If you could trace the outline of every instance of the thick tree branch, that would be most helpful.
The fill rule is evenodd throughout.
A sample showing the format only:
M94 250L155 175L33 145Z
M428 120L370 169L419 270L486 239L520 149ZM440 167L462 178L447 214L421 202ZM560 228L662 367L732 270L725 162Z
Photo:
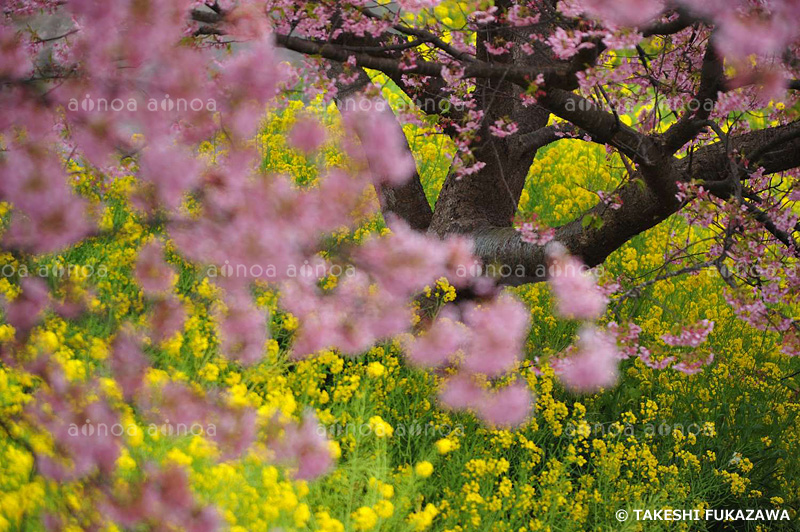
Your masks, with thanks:
M431 223L432 212L421 183L419 174L416 170L407 182L401 185L392 185L379 182L376 178L374 185L380 204L382 212L384 216L394 215L404 220L414 229L420 231L426 231ZM370 78L363 69L359 69L359 76L353 83L346 85L337 82L338 92L336 102L340 110L345 110L349 108L358 108L356 99L358 94L371 84ZM329 72L337 78L343 71L342 65L338 63L333 63ZM403 139L406 148L410 153L410 148L405 141L405 136L399 123L395 120L398 136ZM389 109L388 102L385 109Z
M638 164L650 167L658 164L661 154L656 144L649 138L621 122L618 116L602 110L593 102L573 93L555 88L549 88L537 102L556 115L582 129L592 136L594 141L612 145Z
M613 252L635 236L655 226L679 210L682 205L677 199L660 197L650 188L637 181L632 181L623 185L618 192L623 204L618 210L611 209L601 202L589 211L571 222L557 228L555 238L591 267L601 263ZM523 242L519 233L513 227L488 227L475 231L475 252L488 264L507 265L505 270L514 274L497 280L506 284L518 284L545 280L544 248ZM764 151L761 160L767 174L781 172L800 166L800 120L786 125L747 133L729 138L730 147L735 151L744 154L756 152L760 147L773 143L773 147ZM674 159L672 177L678 181L701 179L712 182L726 180L731 168L725 143L718 142L696 149L692 158ZM779 231L770 220L754 210L750 212L777 239L787 245L795 254L797 249L791 236ZM593 217L601 223L583 224L587 216ZM774 145L775 139L787 139L778 145ZM521 276L515 275L521 270L525 273Z
M635 181L623 185L618 192L623 205L615 211L601 202L589 211L575 220L556 229L555 239L564 244L571 253L579 257L590 267L600 264L614 251L638 234L653 227L677 211L680 204L676 199L668 203L664 202L649 188ZM508 266L507 271L518 273L522 271L525 275L498 279L506 284L517 284L541 281L546 277L543 247L523 242L519 233L512 227L486 228L475 233L475 253L489 264L496 263ZM583 224L586 217L592 217L602 223Z
M654 24L647 28L642 33L645 38L657 35L673 35L680 32L696 23L697 19L688 14L685 10L678 10L678 16L672 20L667 22Z
M800 121L795 121L785 125L768 128L730 137L730 150L748 159L754 154L758 155L757 165L765 168L765 173L769 174L784 171L800 166ZM724 181L728 175L730 166L727 151L723 141L697 148L691 156L680 159L680 169L689 173L692 177L706 181Z
M350 57L354 58L357 66L381 71L388 75L415 74L440 77L445 66L441 63L430 61L417 61L414 66L403 68L398 60L379 57L363 53L353 53L342 47L331 43L321 43L301 38L277 34L276 38L277 44L288 49L308 55L317 55L329 60L345 63ZM499 66L480 61L474 61L465 65L463 75L467 78L506 79L517 84L525 86L540 73L555 80L563 79L567 72L564 67L560 67L536 70L508 65Z
M391 78L414 100L421 94L403 84L403 75L412 74L430 77L422 94L431 95L436 107L446 98L446 84L442 75L445 64L420 58L410 69L403 65L398 52L426 43L461 63L464 78L476 79L475 99L486 115L471 149L477 160L486 166L465 180L447 177L432 218L418 176L405 186L378 190L384 212L397 214L415 227L441 235L456 232L474 235L477 254L486 261L524 268L524 275L500 280L506 283L544 279L544 249L523 242L510 223L536 149L558 139L556 128L545 128L549 112L558 116L597 142L612 146L637 165L637 177L618 188L622 206L615 210L600 202L588 212L556 230L556 238L592 267L636 235L660 223L684 205L676 199L677 184L700 178L721 197L737 178L747 160L771 173L800 166L800 125L795 123L736 136L693 150L690 156L678 159L673 154L697 137L707 121L725 82L722 63L708 42L694 104L663 136L648 136L622 123L615 112L607 112L572 91L578 86L576 73L593 65L604 48L599 38L568 61L557 61L546 52L525 57L487 54L484 46L498 37L506 42L519 39L512 29L491 23L479 29L475 56L454 48L426 30L394 25L395 34L359 42L357 38L325 42L287 35L277 35L277 45L308 55L319 56L339 64L353 58L358 67L379 70ZM700 21L680 11L670 22L656 24L642 32L646 36L675 34ZM501 139L489 135L487 123L505 117L525 123L524 134ZM545 82L539 84L538 107L522 110L517 97L542 73ZM766 229L789 246L794 241L774 232L766 218L761 217ZM391 36L400 34L416 39L409 43L390 41ZM500 13L509 6L502 0L495 3ZM439 114L437 109L422 107L425 112ZM341 88L342 99L350 97L346 89ZM792 82L789 88L800 88L800 83ZM758 219L757 210L750 213Z
M664 133L662 140L663 144L670 154L674 153L691 140L703 129L717 101L719 92L723 90L723 83L725 78L722 61L718 56L712 43L708 42L704 57L699 86L696 94L682 117Z
M532 132L520 135L514 140L520 144L522 150L537 150L557 141L564 138L572 138L571 136L577 134L577 128L570 124L562 123L540 128Z

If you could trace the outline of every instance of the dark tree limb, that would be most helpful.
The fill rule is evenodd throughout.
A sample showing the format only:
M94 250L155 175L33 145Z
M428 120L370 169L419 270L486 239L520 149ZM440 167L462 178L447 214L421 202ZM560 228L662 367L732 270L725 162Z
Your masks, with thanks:
M678 210L680 204L675 197L671 202L664 202L649 188L636 181L623 185L618 192L623 204L617 211L601 202L580 217L556 229L555 239L567 247L570 252L579 257L590 267L600 264L613 252L635 236L655 226ZM512 227L495 227L478 231L475 235L476 254L489 264L496 263L508 266L508 270L516 273L512 277L497 279L506 284L517 284L545 280L546 274L543 247L522 242L520 233ZM602 223L583 224L586 217L592 217ZM521 276L515 275L520 271L525 273Z
M758 154L758 165L764 167L767 174L784 171L800 166L800 121L794 121L788 124L754 131L730 137L730 151L741 154L747 160L751 154ZM693 177L707 181L724 181L729 173L728 153L723 142L718 142L696 149L691 158L687 157L680 159L680 169L689 172Z
M712 43L708 42L704 56L699 87L690 106L679 120L666 131L662 137L662 142L670 154L674 153L691 140L703 129L717 101L719 92L723 90L725 78L722 61L718 56Z
M276 40L277 44L287 49L308 55L316 55L329 60L345 63L351 57L355 58L356 66L377 70L391 76L398 76L404 74L416 74L430 76L441 77L444 64L431 61L418 61L413 67L403 68L398 60L362 53L351 52L340 46L327 42L318 42L302 38L276 34ZM568 73L566 68L551 68L538 70L510 65L506 66L500 66L481 61L474 61L464 65L464 78L506 79L517 84L527 86L539 73L552 80L553 84L559 85L558 81L563 80Z
M519 135L516 140L521 146L522 150L537 150L557 141L563 138L570 138L578 133L578 128L566 123L562 123L544 127L531 132Z
M652 139L624 124L614 114L604 111L591 101L571 92L555 88L548 88L543 96L539 98L538 103L554 114L587 132L595 142L610 144L638 164L650 167L658 164L661 157L661 152L656 144Z
M578 218L556 229L555 239L564 244L571 253L579 257L590 267L600 264L612 253L635 236L657 225L679 210L683 204L674 197L666 199L658 196L652 189L635 180L623 185L618 191L623 205L615 211L601 202ZM543 247L523 242L519 233L512 227L485 227L474 232L476 252L487 264L507 265L506 271L525 273L521 276L515 275L498 278L500 282L512 285L545 280L546 273ZM674 160L672 177L684 183L696 178L713 182L726 180L730 171L727 148L722 141L696 149L692 162L687 158ZM741 153L751 152L775 139L784 139L800 131L800 120L786 125L751 132L729 138L730 148ZM763 153L762 159L766 174L770 174L788 170L800 166L800 134ZM796 253L795 241L790 236L778 230L770 220L753 211L753 215L772 234ZM583 224L587 216L596 217L601 223Z
M667 36L668 35L673 35L680 32L696 23L697 19L688 14L685 10L679 9L677 12L677 17L670 21L662 23L657 23L652 25L643 31L642 33L645 38L657 35Z
M431 223L432 211L426 197L421 183L419 174L415 169L414 173L407 182L401 185L392 185L378 181L379 176L373 175L373 181L380 204L384 216L394 215L405 221L414 229L420 231L426 231ZM359 69L358 79L349 85L336 84L338 90L336 102L340 110L345 110L350 106L357 108L356 96L371 84L371 80L363 69ZM330 72L336 77L343 72L341 64L333 63ZM395 120L394 124L399 131L399 135L403 140L406 149L410 152L410 148L405 140L405 136L399 123ZM385 107L389 109L388 102Z

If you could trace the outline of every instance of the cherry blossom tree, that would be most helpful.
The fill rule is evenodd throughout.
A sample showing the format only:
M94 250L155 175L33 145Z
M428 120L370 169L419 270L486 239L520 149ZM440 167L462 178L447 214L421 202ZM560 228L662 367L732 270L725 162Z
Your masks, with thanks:
M432 2L402 0L398 3L258 1L6 0L0 29L0 198L11 205L1 247L20 264L114 230L102 227L93 204L73 191L71 169L77 167L111 177L134 173L138 178L127 200L145 225L160 235L143 246L134 270L152 314L149 327L120 323L107 369L121 385L125 401L147 419L215 423L214 439L226 459L241 455L257 437L266 440L274 458L307 479L328 471L332 461L313 417L257 423L255 412L173 381L158 388L143 378L150 361L143 337L166 339L183 323L183 309L172 289L176 272L165 263L166 240L183 259L222 271L215 280L224 301L216 315L223 355L245 366L263 360L268 321L251 297L254 284L276 287L283 306L301 321L291 348L293 357L307 357L327 347L355 356L381 340L414 331L406 346L412 365L458 368L442 390L443 406L470 410L488 423L512 427L526 420L532 397L520 382L490 390L476 381L506 378L520 362L530 313L495 284L551 280L559 314L584 321L579 341L559 368L567 387L580 393L614 385L619 359L635 355L654 365L631 323L602 330L594 323L605 310L609 291L618 288L621 298L634 297L640 287L598 287L579 267L597 265L627 241L679 211L691 223L716 229L714 246L702 257L678 253L660 277L716 268L730 288L728 300L750 325L785 332L787 354L796 354L800 341L791 311L799 293L797 277L786 274L797 261L796 169L800 164L800 128L794 111L800 7L793 1L499 0L448 24L439 21ZM84 480L104 518L124 524L211 530L219 525L215 512L196 506L180 470L154 468L131 493L121 493L104 481L125 443L118 437L70 433L70 426L89 418L112 426L121 413L96 380L70 381L47 349L28 347L29 334L50 313L79 316L85 303L32 278L23 278L18 296L4 305L5 320L15 328L15 342L2 348L3 363L37 376L38 391L23 420L54 439L54 455L36 454L38 472L57 481ZM520 196L537 150L566 137L601 144L625 160L630 173L613 195L562 228L513 227ZM338 101L347 133L341 145L353 162L349 169L324 168L317 186L299 187L287 177L259 172L259 153L253 143L266 104L280 106L285 94L300 91ZM418 111L435 118L436 127L453 140L459 152L433 209L429 207L398 119L412 119ZM326 234L359 223L352 213L370 211L362 192L373 186L392 234L334 256L321 256ZM442 275L471 299L446 306L437 317L415 326L409 302ZM381 100L365 69L386 74L418 107L396 116ZM287 275L290 266L327 271L334 265L354 265L356 273L331 290L321 289L318 275ZM309 154L320 148L326 134L311 118L290 132L289 142ZM704 323L664 340L677 348L702 344L714 324ZM523 273L499 279L463 274L477 259ZM213 161L198 156L197 145L212 138L226 148ZM764 108L772 125L757 130L745 117ZM631 126L620 118L638 104L663 102L643 111ZM714 358L682 363L674 368L690 374ZM731 265L757 261L769 269L741 271ZM290 64L281 48L300 53L305 59Z
M433 209L428 206L417 176L400 185L380 184L381 208L405 220L414 229L438 236L468 235L484 264L503 264L513 273L498 280L506 285L538 281L552 273L544 248L552 239L561 243L571 255L590 267L598 265L627 241L680 211L691 224L715 229L715 245L697 261L690 250L679 250L668 260L660 279L715 268L729 286L728 300L748 324L784 332L786 353L797 354L797 324L790 309L795 302L798 217L794 210L800 129L796 119L797 32L792 25L800 12L793 2L769 1L704 2L651 0L565 1L495 2L491 7L466 13L459 22L444 24L425 3L315 5L313 15L303 6L268 4L268 11L281 14L274 29L277 45L304 54L343 109L352 108L355 95L371 88L365 68L385 74L454 141L459 151ZM598 190L598 204L563 226L547 229L530 222L514 227L521 193L537 150L566 137L599 144L620 156L629 174L612 194ZM225 13L193 12L201 33L226 33ZM360 136L365 149L379 149L368 135ZM630 124L621 117L636 111L637 119ZM764 117L760 127L747 117ZM624 297L638 293L632 285Z

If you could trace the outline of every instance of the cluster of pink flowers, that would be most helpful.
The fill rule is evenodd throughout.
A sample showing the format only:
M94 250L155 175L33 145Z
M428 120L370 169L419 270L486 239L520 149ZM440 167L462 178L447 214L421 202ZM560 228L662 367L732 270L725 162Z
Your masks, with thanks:
M662 335L662 339L667 345L674 346L697 347L708 339L708 336L714 327L714 322L710 320L704 319L697 323L695 326L683 328L680 333L676 335L668 334Z
M157 239L153 239L143 246L139 254L135 267L134 273L144 293L152 303L150 326L152 338L157 342L167 339L182 329L185 318L185 312L182 304L172 291L172 285L176 275L175 271L165 262L163 241Z
M503 138L514 134L518 132L519 128L517 124L513 122L509 122L501 120L497 120L495 123L489 126L489 130L492 135L499 138Z
M294 357L307 357L324 348L335 348L346 354L355 355L367 349L377 341L401 333L410 327L412 316L411 310L405 300L390 293L376 290L370 278L364 272L358 271L354 275L342 279L333 293L324 293L316 284L315 279L299 279L283 283L281 290L282 305L300 320L300 326L295 336L292 348Z
M579 53L582 49L593 48L595 44L584 40L591 34L578 30L572 31L568 31L560 27L547 39L548 44L559 59L568 59Z
M567 16L578 16L585 12L600 18L605 22L615 26L640 26L653 20L657 15L663 11L666 3L662 0L560 0L558 9Z
M539 246L544 246L553 240L555 236L555 228L545 226L538 221L538 214L533 214L531 219L522 223L517 226L517 230L520 234L520 238L524 242Z
M445 384L440 394L440 400L443 405L449 408L459 410L470 410L476 413L480 419L496 427L516 427L524 423L530 414L533 399L527 384L518 381L503 387L489 391L475 381L474 377L467 374L450 378Z
M619 357L613 336L591 325L586 325L579 331L577 343L568 353L567 357L553 363L554 369L567 388L573 391L581 393L595 392L601 389L613 386L617 382Z
M557 313L563 317L582 320L586 322L579 331L577 343L568 349L566 357L553 361L552 366L567 388L577 393L588 393L612 386L617 381L619 360L627 355L618 351L615 329L610 332L601 330L591 322L600 318L605 311L607 304L607 297L597 285L593 275L579 259L569 254L566 248L558 242L551 242L546 249L548 268L548 281L554 296ZM630 331L631 337L638 335L637 331Z
M622 206L622 201L618 194L610 194L604 191L598 191L597 194L601 201L611 209L616 210L620 209Z
M498 378L515 369L519 364L529 326L529 315L525 307L517 300L509 296L502 296L494 300L478 305L474 304L450 305L444 308L426 331L406 341L405 346L408 358L412 364L433 368L440 367L450 364L458 367L458 372L446 381L440 394L442 404L452 409L471 410L480 418L493 425L516 426L524 422L530 412L532 398L526 384L520 383L514 384L491 391L478 384L478 378Z
M714 23L714 45L727 61L737 66L737 73L729 84L731 89L750 85L755 89L753 102L763 107L771 100L777 100L785 97L788 78L793 77L780 65L775 64L774 58L794 43L800 34L794 22L800 14L797 3L791 0L772 0L768 2L752 2L748 0L714 0L703 2L681 0L671 3L690 15ZM550 37L549 43L558 57L568 58L574 55L584 46L590 46L588 36L605 34L602 41L611 48L635 46L644 37L636 31L619 31L623 28L643 29L655 23L667 20L670 3L663 0L560 0L559 7L560 12L569 17L589 16L598 22L598 27L587 30L568 31L560 29ZM674 20L678 15L673 12L669 16ZM755 56L759 61L750 62Z
M800 335L794 330L789 330L784 336L782 349L781 349L783 353L789 356L800 356Z
M85 203L72 195L67 182L63 179L64 173L62 165L58 161L58 156L31 139L23 144L11 143L0 162L4 177L0 182L0 197L15 205L10 225L4 236L4 244L36 253L45 253L57 251L85 236L90 229Z
M171 290L173 280L175 273L164 260L164 247L163 242L159 239L153 239L143 246L139 252L135 268L135 274L138 282L144 293L150 296L157 296L162 295Z
M273 445L273 450L278 461L288 466L296 468L294 477L298 479L314 479L328 472L333 464L329 443L324 430L322 429L313 413L306 413L299 424L291 424L285 428L283 438Z
M556 299L556 310L562 317L584 320L594 320L600 318L606 308L607 299L599 289L592 273L579 259L569 254L565 247L557 242L551 242L546 249L548 268L548 281Z
M708 356L692 361L684 360L677 363L671 368L687 375L692 375L702 371L703 367L712 363L714 359L714 354L709 352Z
M312 153L318 150L324 143L326 139L326 134L323 125L317 120L313 118L300 118L292 128L287 137L290 145L295 148L305 153Z
M370 239L356 251L354 258L356 265L370 272L385 291L402 296L407 296L417 292L440 277L446 277L458 287L469 284L473 279L465 273L475 260L472 250L472 242L467 237L453 236L441 240L413 230L402 220L389 218L388 222L393 233L387 237Z
M109 475L114 472L121 449L121 439L110 432L112 427L119 422L119 415L108 405L108 398L100 392L96 382L85 383L68 382L60 367L48 358L39 358L29 369L48 383L48 388L37 391L35 399L28 407L28 414L36 425L51 435L55 446L55 454L36 453L37 465L42 475L60 482L76 480L98 473Z
M20 281L21 293L12 302L4 302L5 320L15 328L17 335L23 340L30 331L44 316L44 312L50 305L50 295L48 287L42 279L30 277L25 277Z
M356 133L361 142L359 145L345 145L350 155L367 161L374 181L378 183L402 184L412 176L416 168L414 160L408 149L403 133L395 119L390 115L391 111L381 100L373 101L365 99L352 99L347 101L343 113L343 121L346 128Z
M428 329L407 343L405 351L406 358L415 366L435 368L447 364L452 358L464 345L467 332L460 330L465 326L455 318L453 308L445 308Z
M704 357L692 352L688 358L681 360L675 355L669 355L657 360L653 359L651 351L647 348L640 344L639 336L642 328L633 323L629 323L623 331L616 322L610 322L608 326L608 331L616 340L619 350L619 359L625 359L637 356L648 367L655 370L662 370L668 368L690 375L700 372L704 366L709 365L714 359L713 352ZM707 341L709 333L713 330L714 322L709 320L703 320L694 326L686 327L677 335L662 335L665 344L671 347L687 347L696 348Z
M220 529L221 519L216 509L210 506L201 506L196 503L190 489L188 474L184 469L175 465L160 469L151 464L146 468L144 478L124 493L110 493L107 500L102 504L103 508L114 521L127 528L136 528L142 525L165 530L178 528L191 532L209 532ZM56 522L52 522L53 529L60 528Z
M647 349L639 344L639 337L642 330L640 326L632 322L628 323L623 329L617 322L612 321L608 323L607 327L608 333L612 335L616 340L619 350L619 359L627 359L636 356L641 356L647 353Z

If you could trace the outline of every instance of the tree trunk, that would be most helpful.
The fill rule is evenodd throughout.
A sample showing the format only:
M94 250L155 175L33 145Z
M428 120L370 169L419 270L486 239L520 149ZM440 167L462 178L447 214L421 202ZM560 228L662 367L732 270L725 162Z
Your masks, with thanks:
M437 201L429 232L441 236L451 233L471 233L491 227L510 227L516 214L521 193L536 152L521 141L521 135L540 130L546 126L550 115L548 111L538 106L524 107L521 99L522 89L510 80L476 80L475 100L479 109L484 114L477 138L472 145L472 152L477 161L485 165L476 173L459 179L454 174L448 175ZM536 48L536 53L524 55L519 52L496 55L488 53L486 45L498 37L508 41L519 41L521 36L507 27L491 23L477 32L476 58L490 64L544 67L553 63L551 53L541 45ZM507 118L519 126L519 133L503 138L492 136L488 128L497 120ZM512 5L508 0L498 0L495 4L501 12Z

